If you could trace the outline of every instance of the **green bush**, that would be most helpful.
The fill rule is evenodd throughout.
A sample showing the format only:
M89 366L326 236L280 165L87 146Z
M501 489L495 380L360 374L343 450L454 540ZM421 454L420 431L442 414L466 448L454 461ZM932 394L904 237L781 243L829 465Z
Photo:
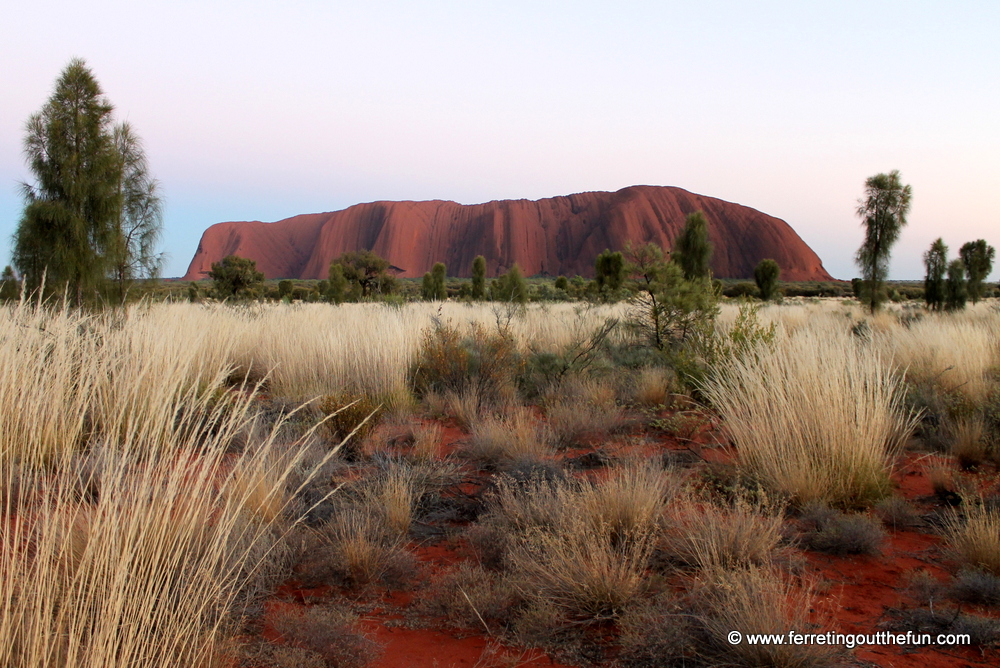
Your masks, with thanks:
M256 270L256 261L231 255L218 262L212 263L211 270L208 275L213 279L216 296L221 299L253 297L255 290L264 282L264 274Z
M383 405L366 396L342 392L325 396L318 404L319 411L325 420L323 427L329 437L339 442L354 433L350 442L344 446L348 449L348 453L356 452L356 445L364 439L378 423L384 412Z
M428 391L461 394L470 391L477 397L478 407L494 403L515 391L514 379L522 374L525 363L517 349L514 338L503 331L490 331L480 325L472 325L466 336L456 327L439 322L424 333L415 363L410 372L411 385L417 394L422 395Z

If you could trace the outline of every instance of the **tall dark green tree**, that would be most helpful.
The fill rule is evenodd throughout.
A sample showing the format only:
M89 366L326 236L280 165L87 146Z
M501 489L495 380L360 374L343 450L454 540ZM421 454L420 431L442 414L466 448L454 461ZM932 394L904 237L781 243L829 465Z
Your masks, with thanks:
M754 278L760 294L760 298L765 301L771 300L775 295L778 281L780 277L780 267L777 262L772 259L762 259L754 269Z
M602 297L608 298L616 291L620 289L625 278L625 262L621 252L612 252L607 249L595 258L595 281L598 291Z
M968 296L975 304L983 297L984 285L985 280L992 270L996 250L983 239L965 243L960 250L960 256L965 266L967 274L967 286Z
M965 266L961 259L955 259L948 264L945 291L945 308L948 310L959 310L965 308L967 299L967 293L966 270Z
M95 294L109 279L114 283L117 300L124 301L133 280L158 277L163 256L155 251L162 229L162 203L158 183L150 174L142 142L129 123L113 125L113 107L105 97L98 82L82 60L74 58L58 78L54 92L40 112L28 119L23 149L36 182L21 184L26 206L14 237L13 260L33 290L41 284L44 275L49 292L65 290L78 303Z
M20 294L20 284L11 266L7 265L0 276L0 300L5 301L9 301L17 299Z
M887 277L891 250L906 222L912 198L912 187L902 183L897 169L887 174L881 173L868 178L865 183L865 194L858 202L857 212L865 229L865 238L856 255L856 262L860 268L865 285L863 292L867 305L873 314L885 297L884 283Z
M113 108L93 75L82 60L74 59L60 75L52 95L41 110L28 119L23 153L35 178L35 184L21 184L25 207L14 236L13 261L31 289L37 288L44 279L50 290L67 291L77 303L100 286L112 270L113 253L118 243L118 226L122 204L121 182L122 162L115 145L112 114Z
M348 282L344 274L343 266L337 262L333 262L330 267L328 277L328 290L325 296L337 305L345 301Z
M948 249L942 238L938 238L924 254L923 258L926 271L924 285L924 296L927 306L935 311L943 308L945 300L945 276L948 269L947 253Z
M483 299L485 295L485 286L486 264L485 258L481 255L475 257L472 264L471 298L476 299Z
M490 288L490 298L495 301L509 302L513 303L524 304L528 301L528 291L526 282L518 264L514 263L510 269L492 282Z
M447 294L445 282L447 269L445 264L441 262L437 262L432 266L431 276L432 280L431 285L432 298L436 300L446 300Z
M700 278L693 280L684 279L682 268L674 261L665 262L662 249L651 242L644 246L634 247L627 244L624 253L627 264L627 271L634 282L634 294L629 303L627 325L657 349L664 350L678 346L688 339L694 332L714 319L718 311L718 295L710 281Z
M151 176L142 142L129 123L125 122L114 128L114 141L121 165L118 188L121 205L118 213L117 230L110 252L113 276L120 300L124 301L131 283L138 279L158 278L163 262L163 254L155 251L161 235L163 211L158 181Z
M676 241L672 254L672 260L679 265L686 280L691 280L699 278L709 278L711 274L711 262L713 246L709 239L707 221L702 211L696 211L686 216L685 227Z
M430 301L434 299L434 281L431 272L425 272L422 278L421 285L421 298L426 301Z

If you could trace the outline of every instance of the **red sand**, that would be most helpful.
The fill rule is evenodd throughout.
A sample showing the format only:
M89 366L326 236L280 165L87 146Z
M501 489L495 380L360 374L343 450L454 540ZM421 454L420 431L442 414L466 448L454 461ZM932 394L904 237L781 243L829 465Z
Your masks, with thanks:
M890 533L878 556L836 557L804 551L807 576L813 576L817 582L816 618L826 620L818 631L853 633L877 633L890 608L912 607L905 591L910 577L923 570L943 582L957 569L941 548L939 536L919 531L901 530ZM500 658L520 666L560 666L543 653L515 648L502 648L477 629L450 629L443 623L415 629L399 625L400 610L411 605L412 592L384 592L377 607L362 618L361 627L384 647L384 654L373 668L441 668L465 666L501 665ZM881 646L856 648L853 659L888 668L947 668L1000 665L1000 652L994 649ZM658 433L647 434L653 439L599 444L619 456L629 453L656 456L667 450L690 450L707 462L732 462L737 455L730 448L710 447L720 441L714 425L707 425L690 439L678 439ZM898 494L925 511L934 501L927 474L928 460L915 454L901 457L894 475ZM443 542L435 544L414 544L410 547L427 577L453 567L467 556L461 545ZM268 615L284 606L302 605L334 593L329 586L305 590L289 581L266 606ZM453 425L444 425L441 454L451 453L466 434ZM273 642L281 640L265 620L264 637ZM587 453L585 446L563 454L568 457ZM996 611L974 609L977 614L997 615Z

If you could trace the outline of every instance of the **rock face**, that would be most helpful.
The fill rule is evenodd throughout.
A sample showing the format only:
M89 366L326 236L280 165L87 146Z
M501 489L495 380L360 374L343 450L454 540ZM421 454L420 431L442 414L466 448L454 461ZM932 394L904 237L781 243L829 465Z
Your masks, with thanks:
M594 260L604 249L621 250L627 242L642 244L652 241L669 250L682 229L686 215L699 209L705 213L714 250L712 269L717 278L749 278L760 259L773 258L781 267L783 281L831 280L821 261L786 222L745 206L695 194L676 187L634 186L614 192L590 192L537 200L505 200L465 206L451 201L385 201L359 204L337 212L301 215L276 222L224 222L206 229L184 280L205 279L212 263L232 254L253 259L267 278L326 278L331 261L345 252L369 248L402 270L402 277L420 277L439 261L445 262L451 276L470 276L472 259L481 254L487 259L487 276L496 276L517 262L525 275L593 275Z

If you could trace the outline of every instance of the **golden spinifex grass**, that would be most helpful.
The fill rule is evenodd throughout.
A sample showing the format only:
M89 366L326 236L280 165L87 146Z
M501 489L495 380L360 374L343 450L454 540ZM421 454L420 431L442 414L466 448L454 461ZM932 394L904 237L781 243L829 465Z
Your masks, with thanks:
M681 486L678 476L648 463L631 462L608 472L607 479L598 481L565 479L547 482L540 478L520 485L511 478L500 479L484 526L502 554L501 562L509 568L512 583L523 598L534 603L555 606L568 616L589 619L616 614L646 589L648 562L654 548L660 515L667 500Z
M262 429L253 407L254 393L229 394L220 384L229 373L222 354L213 361L156 339L156 332L137 310L125 315L92 316L22 304L1 314L0 368L4 375L0 428L0 665L15 667L215 666L226 656L234 618L282 557L281 535L288 517L290 475L297 469L300 449L277 442L278 427ZM145 360L144 355L168 353L176 358Z
M244 306L186 303L133 308L129 319L135 326L127 334L134 337L140 329L152 329L158 336L143 343L156 358L156 346L169 349L173 344L191 349L201 367L218 365L220 360L233 366L235 375L255 381L268 377L268 390L281 398L303 400L340 391L384 398L407 390L407 373L419 349L424 330L437 319L467 329L472 323L495 330L498 315L491 304L428 303L424 302L395 307L379 304L344 304L335 307L328 304L256 304ZM582 308L572 304L532 305L522 315L505 323L520 346L547 351L560 349L605 320L621 314L621 306Z
M965 505L965 517L951 516L945 528L949 543L956 556L966 565L1000 576L1000 511L985 504L980 499L978 503L969 503Z
M808 327L780 338L769 348L721 362L703 389L720 414L737 448L740 465L767 488L798 503L819 500L842 506L864 505L879 500L890 492L889 472L892 459L912 430L916 419L904 406L904 381L875 346L840 329Z
M929 314L906 327L895 327L885 331L881 342L897 364L906 369L911 382L933 383L947 393L964 398L977 406L986 400L992 388L990 376L1000 362L1000 322L993 313L991 318L979 311L966 313Z
M790 575L770 567L749 566L741 569L716 571L696 594L697 604L701 611L700 621L708 635L712 665L769 666L777 668L816 668L837 665L844 652L841 648L819 645L799 645L789 642L778 644L751 644L744 639L751 634L767 634L785 636L791 631L804 632L811 628L810 610L814 609L814 589L811 583L798 581ZM736 629L743 634L744 642L732 643L730 635Z
M784 519L780 505L768 503L765 499L752 500L741 495L725 506L712 503L688 492L681 495L670 504L664 516L664 530L662 540L662 550L667 557L682 565L698 567L708 574L749 565L769 566L774 558L781 542Z

